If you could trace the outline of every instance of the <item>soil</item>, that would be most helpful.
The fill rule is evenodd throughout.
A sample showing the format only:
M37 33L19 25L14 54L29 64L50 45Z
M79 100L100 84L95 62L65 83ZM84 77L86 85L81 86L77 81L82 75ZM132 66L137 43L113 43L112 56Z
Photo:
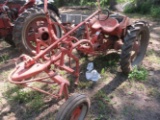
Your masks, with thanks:
M150 26L150 41L147 52L146 56L143 61L142 65L149 73L147 80L143 81L129 80L127 76L122 74L118 69L111 66L107 67L106 75L102 75L102 78L96 83L88 81L84 78L85 68L89 60L86 60L82 65L81 74L80 78L83 79L84 84L90 84L87 86L82 86L82 84L77 87L75 91L86 93L90 97L91 101L91 106L88 114L85 120L160 120L160 22L143 17L137 18L132 18L131 17L132 21L139 20L144 20L149 22ZM57 101L48 99L48 96L45 96L46 100L40 108L36 109L34 107L28 108L26 104L22 103L16 99L17 100L11 100L9 96L15 94L11 91L18 88L17 87L9 83L7 79L9 72L15 67L14 63L21 54L17 49L10 46L1 39L0 42L0 79L0 120L49 120L49 119L53 120L60 105L63 104L64 100ZM86 11L79 9L71 9L61 8L61 12L64 13L64 11L70 13L80 13L87 14L90 12L95 11L93 10ZM95 64L95 68L99 71L105 66L101 65L102 60L96 60L97 58L93 61ZM159 60L154 61L151 55L150 59L150 53L154 53ZM106 99L101 96L102 90L104 95L105 93ZM104 60L108 61L109 56L107 55Z

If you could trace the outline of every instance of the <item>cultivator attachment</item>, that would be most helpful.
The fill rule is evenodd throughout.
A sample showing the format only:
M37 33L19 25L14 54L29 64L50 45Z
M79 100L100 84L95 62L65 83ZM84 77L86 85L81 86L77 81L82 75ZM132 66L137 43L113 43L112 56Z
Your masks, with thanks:
M79 76L79 58L74 54L73 50L76 49L81 49L89 53L94 53L94 51L93 46L91 42L85 39L83 39L79 41L76 37L70 35L80 27L83 25L94 16L100 12L100 10L98 10L78 25L73 29L70 30L70 31L60 38L57 38L51 28L52 24L49 18L48 19L49 26L48 27L49 34L54 41L51 45L46 48L46 47L44 43L39 42L37 48L37 53L39 54L34 57L31 57L27 55L23 55L19 58L23 61L21 63L17 65L15 69L11 74L9 78L9 80L13 83L23 85L34 89L44 93L51 94L47 92L37 88L31 87L29 85L29 83L34 82L57 83L60 87L60 89L58 95L51 95L57 98L58 97L62 96L62 92L68 99L68 92L67 94L69 83L70 85L69 81L64 78L56 72L58 68L58 70L63 70L70 74L75 76L76 77L75 82L76 86L78 84ZM44 72L49 76L44 79L46 79L50 78L50 81L45 81L42 78L38 79L29 80L29 79L42 73L43 72ZM74 67L71 67L72 62L76 63ZM84 47L80 46L83 44L88 44ZM68 63L66 63L66 56L68 59ZM40 49L39 46L44 48L46 49Z

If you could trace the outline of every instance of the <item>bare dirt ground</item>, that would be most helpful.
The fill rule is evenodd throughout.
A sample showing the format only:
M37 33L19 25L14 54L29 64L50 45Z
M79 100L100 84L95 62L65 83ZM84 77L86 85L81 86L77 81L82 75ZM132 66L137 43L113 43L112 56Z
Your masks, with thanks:
M140 18L149 22L150 26L150 33L151 37L146 56L143 61L142 65L149 73L146 81L129 80L128 77L119 72L119 62L117 58L119 58L119 54L113 54L98 58L92 59L95 65L95 67L100 73L103 67L106 69L105 73L101 74L102 78L96 83L91 82L86 80L84 76L85 72L86 65L90 60L86 58L81 58L82 64L81 74L79 86L76 88L75 92L82 92L88 94L91 99L91 107L87 116L85 120L160 120L160 22L143 17L136 18L132 18L133 21ZM63 102L63 100L59 101L53 100L49 100L48 96L44 96L40 94L33 92L29 94L30 96L26 95L25 92L21 92L23 88L20 88L8 82L7 78L9 73L14 67L14 62L17 57L21 54L14 48L10 46L2 40L0 40L0 120L53 120L59 107ZM109 61L114 61L115 57L116 56L116 65L109 64ZM82 12L74 9L74 13L80 13ZM87 12L81 11L85 14ZM37 97L29 97L31 96L35 96ZM66 12L70 12L69 10ZM130 16L133 17L133 15Z

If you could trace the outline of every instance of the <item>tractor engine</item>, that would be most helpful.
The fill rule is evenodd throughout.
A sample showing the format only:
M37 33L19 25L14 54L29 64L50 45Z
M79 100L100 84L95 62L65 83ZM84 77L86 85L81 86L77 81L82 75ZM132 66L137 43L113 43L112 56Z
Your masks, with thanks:
M99 16L97 16L93 18L89 21L89 26L91 33L91 42L93 45L95 51L100 52L104 52L109 49L112 49L113 47L114 42L117 38L117 36L110 34L103 30L103 27L105 27L100 24L104 22L108 19L105 19L108 17L105 15L101 16L105 18L101 18L100 20ZM106 22L108 26L109 23L111 24L112 23L110 20L110 22Z
M18 10L15 8L10 9L8 6L4 5L0 5L0 36L3 37L7 36L9 34L7 33L11 33L8 31L11 31L13 26L13 21L17 18L18 14Z
M1 9L3 9L3 12L2 13L7 15L11 21L15 20L18 16L18 10L15 8L11 8L11 9L7 6L5 6Z

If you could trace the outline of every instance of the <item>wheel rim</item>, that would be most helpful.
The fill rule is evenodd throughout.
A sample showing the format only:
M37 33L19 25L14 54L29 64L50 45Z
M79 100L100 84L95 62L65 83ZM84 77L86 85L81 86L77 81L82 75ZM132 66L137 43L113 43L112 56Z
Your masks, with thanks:
M51 44L51 40L48 32L48 26L46 17L43 15L41 16L39 16L31 20L30 21L26 26L27 27L23 30L25 31L23 37L23 41L26 47L31 53L36 54L37 44L36 39L37 39L46 44L46 45L50 45ZM52 25L52 27L57 37L60 37L61 35L59 31L59 26L57 25ZM45 47L43 46L41 47L40 48L40 49L44 49Z
M84 104L80 104L82 105L77 106L73 111L71 115L71 119L69 120L83 120L87 112L87 108L88 109L86 105Z

